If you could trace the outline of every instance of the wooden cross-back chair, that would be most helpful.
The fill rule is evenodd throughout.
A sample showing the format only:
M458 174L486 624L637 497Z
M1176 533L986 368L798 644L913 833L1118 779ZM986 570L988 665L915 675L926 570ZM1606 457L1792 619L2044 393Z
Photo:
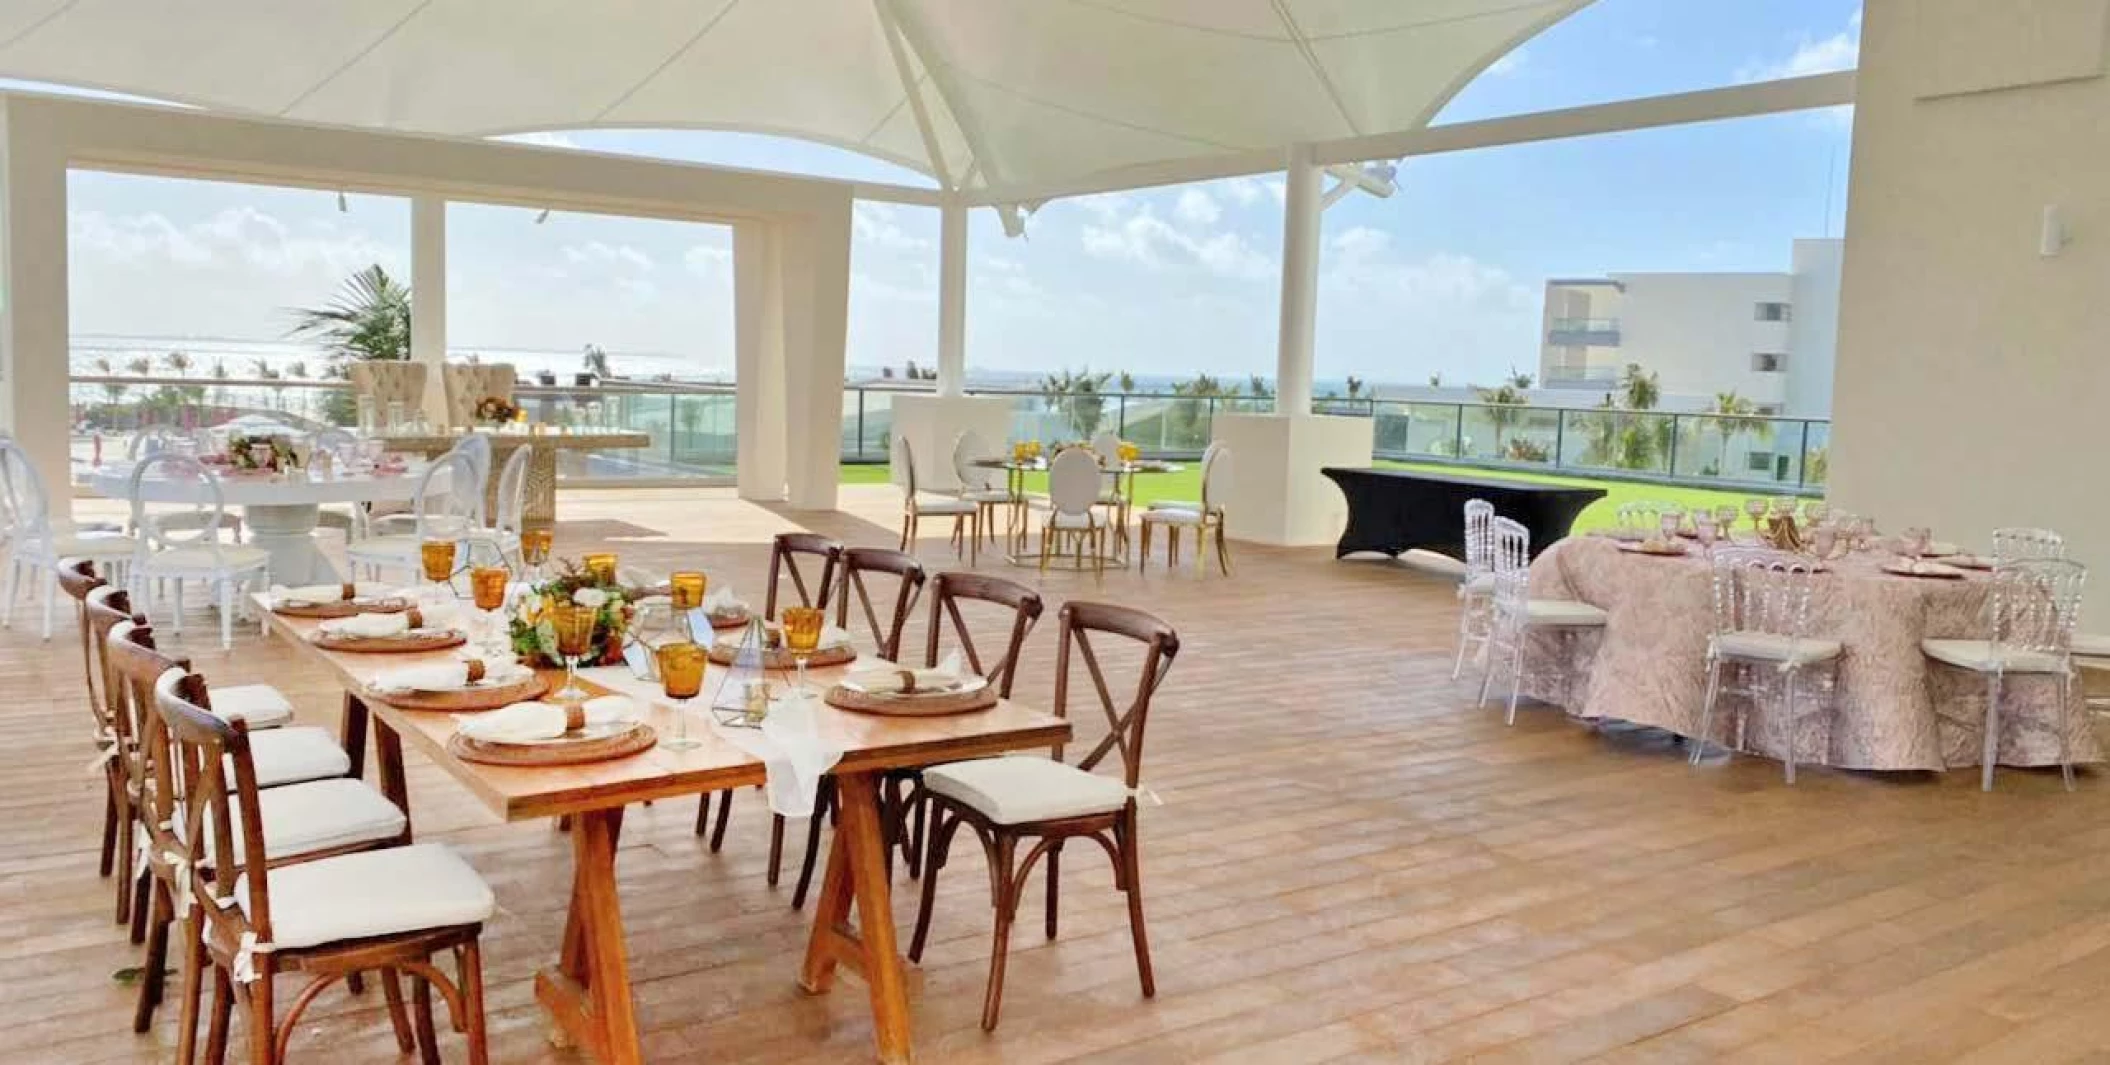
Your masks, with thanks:
M919 560L907 552L885 548L853 547L844 549L836 589L836 624L846 630L850 628L850 607L854 596L869 628L879 658L900 662L902 634L926 583L925 570ZM834 776L823 776L817 788L815 815L809 818L806 844L792 900L793 909L801 909L810 887L817 862L822 822L832 822L838 807ZM898 578L891 615L882 620L864 576L871 573L886 573ZM773 842L781 835L785 818L773 814Z
M425 1062L439 1061L431 1008L431 991L438 989L454 1029L466 1033L471 1063L487 1061L479 941L482 923L494 909L491 892L473 870L442 845L354 845L289 856L275 855L262 827L271 825L265 790L259 788L246 722L228 722L212 714L203 677L176 668L154 682L154 717L167 740L166 755L155 762L156 819L171 826L166 843L175 902L188 913L184 965L185 992L177 1061L194 1061L197 1017L208 967L214 990L205 1051L212 1063L224 1060L231 1014L238 999L246 1010L250 1061L259 1065L283 1063L301 1014L330 983L379 969L398 1046L404 1054L422 1049ZM275 977L283 972L310 976L280 1017L275 1003ZM415 1036L403 1006L399 976L414 979ZM457 974L451 979L432 963L434 954L453 954Z
M826 609L835 602L836 582L846 548L838 541L811 532L780 533L773 538L763 616L771 621L778 617L779 587L783 576L789 575L799 605ZM705 792L699 799L694 831L698 837L710 833L709 848L714 853L720 849L728 821L733 791ZM767 878L769 887L779 883L785 819L773 816ZM819 560L818 582L810 585L799 563L800 556ZM711 812L714 794L718 803L718 812L713 826Z
M114 710L114 700L119 693L108 683L108 661L102 649L110 626L130 615L129 601L123 590L111 588L96 572L92 560L63 559L58 569L57 583L76 603L84 673L84 686L94 728L93 739L106 785L104 817L99 856L99 875L106 878L118 873L116 922L123 925L129 921L131 870L130 824L132 819L131 796L124 763L130 736L129 724ZM97 606L91 614L91 596Z
M1000 698L1010 698L1025 640L1044 612L1044 603L1037 590L1002 577L950 570L937 575L932 582L932 604L927 630L925 666L936 667L941 659L942 637L949 626L967 669L994 684ZM929 803L922 791L922 771L919 767L889 770L882 778L883 796L889 816L883 820L891 860L892 846L899 845L911 878L920 874ZM964 601L983 602L1011 611L1011 621L1002 656L985 661L959 604Z
M850 608L854 597L870 630L879 657L899 661L902 633L926 582L926 570L915 556L898 550L868 547L851 547L843 551L840 578L837 584L836 624L846 630L851 627ZM870 573L889 573L898 579L891 617L885 620L880 617L865 578Z
M788 573L798 597L798 605L826 607L832 600L835 581L845 547L838 541L815 533L778 533L773 540L764 613L767 619L773 620L777 618L780 578ZM809 587L798 560L801 555L820 559L820 574L816 585Z
M1053 714L1068 717L1072 662L1082 660L1109 728L1106 735L1073 766L1062 761L1062 746L1055 747L1052 758L989 758L930 767L924 771L924 792L933 806L924 859L921 899L909 957L919 962L927 938L939 870L943 868L952 837L964 825L972 829L988 857L996 913L994 943L982 1017L982 1028L993 1031L999 1016L1010 933L1027 879L1037 861L1047 859L1045 931L1051 940L1057 933L1059 857L1067 840L1085 838L1104 848L1113 862L1116 888L1126 895L1133 946L1144 997L1155 996L1142 907L1136 793L1139 785L1148 710L1180 647L1173 627L1145 611L1118 605L1071 601L1061 609ZM1142 667L1127 706L1118 708L1091 636L1102 633L1142 645ZM1118 754L1124 772L1119 780L1092 772L1110 754ZM1021 862L1016 852L1021 841L1031 841Z

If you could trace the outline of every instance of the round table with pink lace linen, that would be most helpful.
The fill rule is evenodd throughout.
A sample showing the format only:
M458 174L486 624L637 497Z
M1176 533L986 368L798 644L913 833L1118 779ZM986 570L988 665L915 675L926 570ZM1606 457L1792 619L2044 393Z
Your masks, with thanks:
M1924 638L1984 638L1989 583L1981 572L1950 580L1883 573L1889 554L1867 550L1831 562L1816 580L1810 604L1808 636L1842 641L1832 713L1816 712L1825 688L1813 670L1798 699L1797 760L1853 769L1936 770L1980 764L1986 677L1928 659L1919 648ZM1659 557L1621 551L1611 539L1579 535L1554 544L1531 565L1530 593L1534 598L1577 599L1607 610L1609 622L1600 635L1535 636L1527 652L1525 692L1581 717L1617 719L1694 736L1705 695L1705 654L1714 625L1710 562L1696 550L1686 557ZM1997 763L2012 766L2057 765L2061 757L2057 728L2070 723L2069 743L2075 763L2101 760L2077 683L2072 687L2070 714L2059 714L2059 683L2052 677L2010 675L2005 682ZM1784 738L1761 706L1752 708L1746 742L1753 753L1779 758ZM1710 728L1715 743L1732 737L1736 698L1724 695ZM1564 663L1565 681L1548 667Z

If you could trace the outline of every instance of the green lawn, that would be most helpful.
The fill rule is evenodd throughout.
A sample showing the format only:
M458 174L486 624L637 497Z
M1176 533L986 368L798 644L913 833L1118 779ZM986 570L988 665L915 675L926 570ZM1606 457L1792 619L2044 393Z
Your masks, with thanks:
M1626 503L1643 500L1679 503L1689 508L1731 505L1739 507L1757 491L1727 491L1505 471L1487 471L1431 464L1409 463L1379 460L1377 466L1440 473L1465 474L1495 479L1601 488L1608 494L1585 510L1575 523L1574 531L1580 532L1613 525L1617 509ZM1199 464L1194 462L1178 473L1144 475L1138 479L1137 494L1139 504L1161 499L1195 499L1199 497ZM883 484L889 481L888 467L880 465L842 467L842 484ZM1034 474L1027 477L1028 491L1045 492L1045 474Z

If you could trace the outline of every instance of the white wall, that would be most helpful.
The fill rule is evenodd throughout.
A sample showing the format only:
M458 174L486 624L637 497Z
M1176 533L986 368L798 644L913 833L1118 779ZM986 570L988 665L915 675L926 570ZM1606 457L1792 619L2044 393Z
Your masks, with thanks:
M2110 480L2104 473L2106 415L2110 415L2110 360L2104 356L2110 309L2110 81L2103 78L2110 0L1866 0L1840 319L1831 484L1838 505L1875 516L1888 529L1926 523L1949 538L1983 546L1989 529L2008 524L2043 524L2065 532L2075 557L2097 568L2084 627L2110 627ZM2038 255L2039 218L2047 203L2063 207L2073 242L2053 259Z
M1789 352L1788 324L1755 320L1755 307L1759 302L1788 302L1792 290L1788 275L1775 273L1641 273L1610 275L1626 285L1621 320L1621 359L1656 372L1664 393L1708 395L1732 390L1760 404L1784 401L1785 375L1752 372L1753 352Z
M1844 241L1835 239L1798 239L1793 243L1792 308L1793 319L1789 331L1792 360L1787 381L1785 415L1818 418L1831 416Z

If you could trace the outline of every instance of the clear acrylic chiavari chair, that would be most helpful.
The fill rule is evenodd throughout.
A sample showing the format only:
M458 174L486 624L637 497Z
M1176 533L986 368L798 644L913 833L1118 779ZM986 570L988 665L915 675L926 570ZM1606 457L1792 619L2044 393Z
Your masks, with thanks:
M1710 725L1717 702L1726 693L1765 707L1765 717L1780 728L1786 783L1795 783L1803 700L1808 697L1802 680L1810 669L1823 669L1831 682L1819 696L1828 710L1843 644L1811 633L1810 610L1819 564L1803 556L1761 548L1721 548L1713 554L1712 577L1715 630L1708 643L1706 695L1690 758L1692 765L1699 765L1710 739ZM1737 714L1733 750L1745 750L1748 713Z
M1485 651L1491 617L1493 533L1492 528L1495 512L1492 503L1475 498L1464 505L1465 571L1457 592L1460 608L1458 644L1452 678L1458 680L1469 646L1476 655Z
M1997 561L2014 561L2030 559L2062 559L2066 557L2064 538L2057 532L2046 528L2007 527L1997 529L1992 533L1993 556Z
M1999 754L2003 695L2012 676L2056 682L2059 704L2055 717L2064 785L2070 791L2074 786L2070 741L2076 723L2071 646L2087 571L2081 564L2064 559L2040 558L1997 562L1988 607L1990 622L1988 639L1928 639L1921 642L1922 653L1940 662L1985 676L1987 688L1984 718L1975 724L1982 736L1982 790L1990 791ZM1969 728L1973 722L1951 721ZM2017 721L2018 729L2032 722Z
M1529 593L1529 531L1512 519L1497 517L1492 520L1492 620L1478 702L1485 704L1498 663L1506 660L1511 680L1505 723L1513 726L1525 669L1525 644L1535 632L1557 632L1565 646L1578 630L1603 628L1608 618L1602 609L1581 601L1532 598Z

